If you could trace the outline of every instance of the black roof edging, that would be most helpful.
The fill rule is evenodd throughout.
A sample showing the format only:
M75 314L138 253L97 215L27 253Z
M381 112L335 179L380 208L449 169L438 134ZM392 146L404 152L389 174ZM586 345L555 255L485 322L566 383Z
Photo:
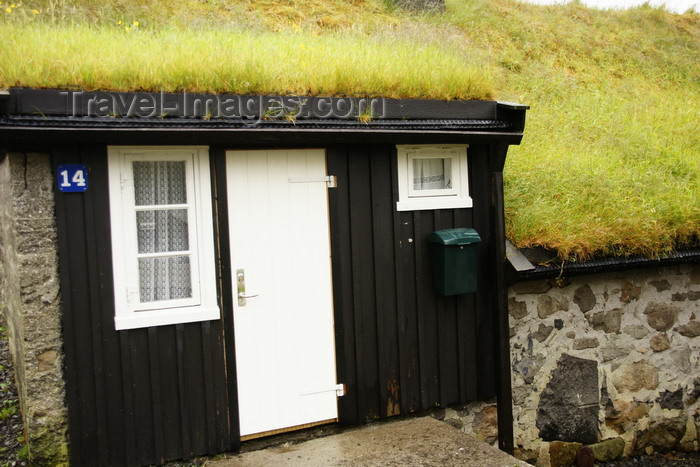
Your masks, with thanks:
M519 116L529 109L527 105L498 101L475 100L394 99L377 96L349 96L345 97L266 95L237 95L217 94L146 92L127 92L16 88L12 88L0 97L0 114L84 117L181 117L255 119L269 117L282 119L291 116L298 120L309 119L344 120L367 116L377 119L481 120L514 119L515 113Z
M360 136L368 141L379 143L398 138L402 144L464 144L466 138L474 144L490 143L521 144L528 105L495 101L470 101L415 99L393 99L369 96L328 97L227 95L149 92L111 92L47 89L12 88L0 95L0 136L8 148L75 141L112 143L126 137L136 144L161 144L162 140L174 145L184 138L191 144L200 143L215 144L245 141L250 142L254 137L272 144L296 142L312 137L320 144L321 140L354 141Z
M582 262L566 262L545 266L536 264L534 269L520 272L513 271L512 277L514 282L521 282L542 279L547 279L599 273L620 271L641 268L663 267L681 264L691 264L700 263L700 249L694 249L675 252L662 257L654 258L643 256L637 256L622 258L605 258Z

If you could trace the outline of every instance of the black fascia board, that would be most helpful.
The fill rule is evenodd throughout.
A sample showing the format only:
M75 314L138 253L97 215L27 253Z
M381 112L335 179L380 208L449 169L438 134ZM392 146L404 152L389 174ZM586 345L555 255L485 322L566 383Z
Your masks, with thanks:
M227 95L153 92L112 92L19 88L9 89L9 100L4 98L0 108L0 114L88 117L155 117L238 118L249 119L294 117L298 119L355 119L366 116L376 119L460 119L493 120L497 117L498 102L478 100L467 101L453 100L391 99L378 96L357 96L341 97L266 95Z
M128 92L86 92L74 90L50 90L13 88L0 99L0 135L9 143L19 143L35 139L40 133L42 139L63 140L62 130L81 140L115 139L140 135L145 130L156 140L166 139L170 142L187 132L186 140L191 142L191 137L226 141L262 136L269 140L307 137L338 140L352 140L361 135L377 142L392 139L392 135L416 142L463 143L466 135L470 141L501 142L518 145L522 137L527 106L493 101L455 101L387 99L380 97L345 97L250 96ZM138 138L148 143L149 138Z
M603 258L580 262L563 262L557 263L553 261L545 265L536 265L531 269L523 271L512 271L512 278L516 281L526 281L542 279L553 279L559 277L566 277L619 271L632 269L636 269L665 267L683 264L700 264L700 250L694 249L692 250L682 250L655 258L645 256L615 257Z

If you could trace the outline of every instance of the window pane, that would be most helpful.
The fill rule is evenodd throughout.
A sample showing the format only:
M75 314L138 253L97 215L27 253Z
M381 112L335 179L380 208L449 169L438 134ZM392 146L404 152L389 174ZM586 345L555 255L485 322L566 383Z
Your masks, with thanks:
M190 258L186 255L164 258L139 258L140 302L146 302L187 298L192 296L190 265Z
M451 158L413 158L413 190L452 189L451 170Z
M169 210L158 210L140 211L136 213L137 219L138 249L138 253L157 253L164 252L185 251L189 250L187 209L174 209Z
M135 204L139 206L156 205L187 204L185 165L185 161L133 161Z

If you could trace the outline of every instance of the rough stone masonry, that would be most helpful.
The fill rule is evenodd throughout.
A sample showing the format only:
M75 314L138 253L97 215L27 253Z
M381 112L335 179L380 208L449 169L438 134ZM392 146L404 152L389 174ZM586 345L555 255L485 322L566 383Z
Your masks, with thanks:
M0 306L7 322L10 348L13 359L21 407L31 462L35 465L68 465L67 432L68 428L62 362L61 308L60 303L53 192L50 160L47 154L14 154L8 155L0 160L0 264Z
M511 335L511 355L516 456L539 466L568 466L576 463L577 455L589 456L599 462L656 451L698 451L700 422L700 264L689 264L672 267L658 267L576 277L562 281L541 280L519 283L508 289ZM495 401L483 401L440 411L439 417L489 443L495 443L498 436Z
M511 354L516 444L520 446L520 457L532 460L546 454L553 455L554 441L593 445L595 452L602 451L598 445L603 441L608 447L616 446L616 452L604 451L607 457L674 450L697 451L700 421L700 267L696 264L662 268L658 267L574 278L561 288L545 280L515 284L508 293L511 319Z

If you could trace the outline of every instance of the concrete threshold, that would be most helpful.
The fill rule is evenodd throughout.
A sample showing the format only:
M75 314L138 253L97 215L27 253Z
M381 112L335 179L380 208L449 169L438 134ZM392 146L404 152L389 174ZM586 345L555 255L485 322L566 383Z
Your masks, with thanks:
M228 454L222 458L207 461L206 467L270 466L441 466L505 467L526 466L530 465L445 423L429 417L421 417L372 424L340 433L295 444L287 443L266 449L238 454Z

